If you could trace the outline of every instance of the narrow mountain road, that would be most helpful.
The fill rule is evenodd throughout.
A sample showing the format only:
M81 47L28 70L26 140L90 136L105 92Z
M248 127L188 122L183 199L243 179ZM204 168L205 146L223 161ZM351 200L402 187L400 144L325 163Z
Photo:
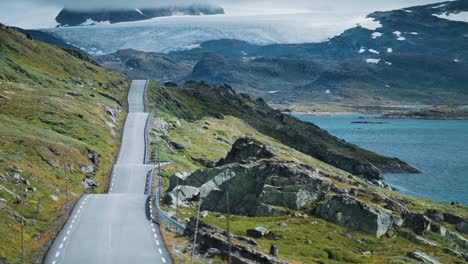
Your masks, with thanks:
M167 263L171 262L158 227L149 220L148 196L144 194L147 174L154 166L144 164L145 142L144 138L145 126L149 114L144 112L144 96L146 81L133 81L128 97L129 107L129 113L125 124L121 148L117 163L115 164L108 194L92 195L87 195L79 200L63 229L56 238L46 257L45 264L52 264L64 263L69 264L88 264L97 263L101 264L136 263L140 264L149 263Z

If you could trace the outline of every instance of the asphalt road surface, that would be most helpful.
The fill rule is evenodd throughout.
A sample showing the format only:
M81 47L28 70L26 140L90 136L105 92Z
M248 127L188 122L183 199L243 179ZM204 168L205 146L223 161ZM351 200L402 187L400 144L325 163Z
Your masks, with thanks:
M64 263L69 264L89 264L96 263L103 264L107 263L120 264L170 263L171 261L165 246L158 227L149 220L148 209L148 196L144 195L147 174L154 166L144 164L145 140L144 142L145 125L149 114L144 112L144 96L146 81L133 81L128 97L129 107L129 113L125 124L122 144L118 159L115 165L108 194L94 195L86 195L79 200L64 227L55 240L46 257L45 264L52 264Z

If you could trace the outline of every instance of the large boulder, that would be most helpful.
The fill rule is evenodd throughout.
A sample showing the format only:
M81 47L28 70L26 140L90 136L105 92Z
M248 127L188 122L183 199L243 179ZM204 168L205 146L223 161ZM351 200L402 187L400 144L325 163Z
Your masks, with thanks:
M199 188L203 199L202 208L209 211L227 212L226 192L229 192L229 205L232 213L253 216L265 216L282 215L287 213L286 208L297 210L323 198L333 184L313 168L291 162L283 162L267 160L262 160L245 164L239 164L235 163L197 171L185 178L182 184Z
M222 159L217 162L216 166L221 166L232 163L244 163L250 161L254 161L258 159L266 159L274 157L274 155L270 147L263 145L262 143L251 137L244 137L239 139L233 144L231 149L229 153L227 154L226 158Z
M423 235L428 231L430 230L431 223L431 219L430 219L426 216L422 214L413 213L409 213L405 215L404 220L404 226L412 229L415 233L419 235Z
M166 194L164 198L164 203L172 207L180 206L185 207L193 206L195 201L198 201L200 197L200 191L198 188L190 186L185 186L181 185L183 186L178 186L176 187L171 191Z
M247 235L256 238L260 238L268 234L269 232L269 231L266 227L262 226L257 226L257 227L249 229L247 229Z
M320 204L316 207L315 214L320 217L341 226L353 229L379 237L385 234L392 224L392 219L391 215L379 209L366 204L353 197L345 195L337 195Z
M427 254L423 252L419 251L415 251L413 252L408 252L407 255L408 257L423 263L428 264L441 264L440 262Z
M464 234L468 234L468 221L464 221L457 224L456 228L457 230L458 231Z
M453 241L456 244L465 250L468 250L468 239L467 239L462 235L457 232L453 231L448 231L447 233L447 237Z

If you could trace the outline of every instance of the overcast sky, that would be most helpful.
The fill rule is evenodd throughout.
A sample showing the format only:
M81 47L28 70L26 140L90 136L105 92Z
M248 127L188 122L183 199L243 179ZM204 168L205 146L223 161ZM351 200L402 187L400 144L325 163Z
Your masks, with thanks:
M159 6L197 4L207 4L218 5L224 7L227 13L234 14L277 13L330 12L347 12L362 15L379 10L387 10L422 4L440 2L437 0L286 0L203 0L0 0L0 22L5 24L27 28L38 28L53 27L55 24L54 19L58 12L65 6L77 9L93 9L106 7L121 8L139 8Z

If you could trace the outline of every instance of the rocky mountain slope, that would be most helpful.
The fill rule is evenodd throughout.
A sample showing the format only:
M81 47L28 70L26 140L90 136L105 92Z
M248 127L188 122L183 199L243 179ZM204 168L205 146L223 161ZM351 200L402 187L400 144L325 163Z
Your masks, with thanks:
M220 7L204 5L193 5L189 6L185 6L177 7L179 6L154 8L139 8L124 10L111 9L91 10L89 11L75 10L67 8L62 9L56 18L57 23L62 27L71 26L88 26L103 23L108 23L112 24L122 22L128 22L144 20L158 17L162 17L180 15L207 15L224 14L224 9Z
M289 105L325 104L344 105L449 104L464 104L468 98L467 82L468 60L468 23L461 18L455 22L457 16L462 17L468 10L467 1L453 1L384 12L373 13L368 16L382 25L374 30L359 26L349 29L340 35L322 43L256 45L237 40L226 39L204 42L185 50L163 55L152 53L147 56L165 57L175 66L182 63L185 67L178 74L154 74L151 69L164 65L165 61L154 60L151 64L137 63L128 66L122 62L138 60L141 54L117 53L100 58L101 63L112 64L114 70L127 73L131 76L140 76L144 74L161 81L171 80L175 82L190 80L206 81L212 83L228 83L238 90L276 104ZM187 74L188 66L193 69Z
M61 222L76 199L85 192L105 192L112 164L119 145L119 137L125 105L124 100L128 86L126 78L120 74L112 73L98 66L89 57L75 51L66 50L34 40L12 28L0 25L0 219L0 263L20 263L21 247L21 228L20 199L24 200L25 242L26 263L40 263L50 241L61 226ZM64 170L67 174L70 203L66 201L66 183Z
M228 115L234 116L243 120L262 133L278 140L284 144L348 172L353 173L369 180L378 181L382 179L382 172L418 172L417 169L396 158L388 158L362 149L333 136L313 124L301 121L289 115L283 114L267 105L262 99L253 100L245 94L237 94L229 85L217 85L211 86L205 83L193 82L188 82L181 87L175 87L157 90L159 96L155 97L156 103L166 111L174 111L179 118L190 120L197 120L207 116Z
M145 79L149 77L152 79L162 81L167 81L180 79L184 76L191 74L193 68L198 61L200 56L197 55L193 56L186 56L170 55L161 53L143 52L131 49L122 50L110 55L99 56L95 57L96 61L106 68L114 71L123 73L133 79Z
M288 140L278 138L267 130L263 130L255 120L270 120L267 108L243 95L237 95L228 87L212 87L205 84L192 82L181 87L168 83L164 86L153 83L149 90L149 99L158 114L153 123L152 136L152 158L156 159L159 148L162 160L170 160L172 164L162 169L163 181L166 191L163 201L173 217L187 224L186 238L179 237L168 240L168 246L174 249L175 259L183 259L183 252L191 252L188 241L193 242L197 216L200 220L197 253L202 257L227 260L228 253L227 212L231 211L230 224L233 259L240 259L247 263L264 260L267 253L278 253L277 258L270 259L267 263L414 263L421 260L427 263L465 263L467 255L466 224L468 213L467 208L456 203L452 205L403 195L375 185L362 178L334 167L293 148ZM288 134L300 134L300 127L289 125ZM302 144L313 141L317 135L308 134L307 139L302 139ZM234 106L242 106L244 113L233 110ZM201 205L201 214L197 215L197 205Z

